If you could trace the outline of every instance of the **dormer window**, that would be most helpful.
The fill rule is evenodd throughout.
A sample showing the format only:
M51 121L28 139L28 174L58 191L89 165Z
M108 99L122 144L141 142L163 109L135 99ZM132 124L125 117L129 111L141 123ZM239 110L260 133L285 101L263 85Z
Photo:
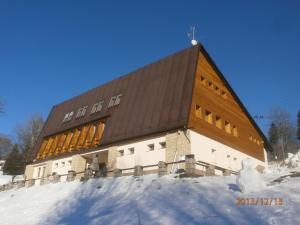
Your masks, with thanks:
M67 122L71 120L74 113L73 111L71 112L70 112L66 114L65 115L63 121L63 122Z
M109 108L113 107L114 106L119 105L121 101L122 94L121 94L111 97L108 107Z
M76 118L79 118L84 116L88 107L89 106L86 106L79 108L76 115Z
M97 112L101 111L101 110L103 106L104 101L100 101L100 102L94 104L91 111L91 114L93 114Z

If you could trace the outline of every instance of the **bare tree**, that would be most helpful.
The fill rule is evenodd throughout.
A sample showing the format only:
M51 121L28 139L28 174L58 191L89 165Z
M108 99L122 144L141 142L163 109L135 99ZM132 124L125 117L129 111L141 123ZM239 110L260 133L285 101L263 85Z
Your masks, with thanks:
M1 158L5 156L12 150L13 146L12 140L8 137L4 135L0 135L0 156Z
M276 126L278 138L277 143L274 147L278 158L283 159L286 157L288 152L295 152L296 150L296 128L294 124L292 122L290 114L285 110L280 108L274 108L270 111L269 116L269 118L273 124L277 125Z
M43 118L39 115L34 115L36 116L33 116L23 124L20 124L16 126L15 130L18 144L19 144L20 149L23 153L26 164L32 160L34 147L35 144L41 131L44 124L44 122Z

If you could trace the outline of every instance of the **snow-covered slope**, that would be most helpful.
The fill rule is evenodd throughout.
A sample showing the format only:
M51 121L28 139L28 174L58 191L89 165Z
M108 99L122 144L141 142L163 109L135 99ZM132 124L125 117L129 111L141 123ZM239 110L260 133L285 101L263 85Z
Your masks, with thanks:
M292 225L300 224L299 214L300 210L300 177L285 177L281 183L271 183L279 174L266 174L263 178L269 186L258 192L243 195L238 189L235 176L227 177L208 177L179 179L169 176L159 178L155 175L149 175L138 178L130 177L111 178L91 180L86 183L74 182L53 184L0 192L0 225L62 224L67 225L90 225L113 224L117 225L134 224L152 225L161 224L179 225L184 224L255 224L259 225L270 224L287 224ZM257 199L264 198L280 198L284 201L282 205L275 205L275 201L270 205L262 205L259 200L258 205L237 205L238 199L253 198Z

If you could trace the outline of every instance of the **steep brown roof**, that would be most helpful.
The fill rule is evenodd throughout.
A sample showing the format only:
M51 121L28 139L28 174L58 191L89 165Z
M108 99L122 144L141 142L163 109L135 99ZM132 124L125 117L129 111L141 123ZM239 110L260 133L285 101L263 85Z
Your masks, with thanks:
M194 78L199 50L199 45L197 45L174 54L137 70L78 96L64 102L53 107L50 113L36 146L35 153L39 150L43 138L95 120L105 119L105 128L102 140L100 145L105 145L128 139L170 130L186 126L188 118L192 93ZM80 119L75 119L74 115L72 120L66 123L62 123L65 114L72 111L76 113L79 107L88 106L86 115ZM111 97L122 93L121 103L117 106L109 109L107 106ZM104 100L104 104L102 110L95 114L90 114L93 104L100 100Z

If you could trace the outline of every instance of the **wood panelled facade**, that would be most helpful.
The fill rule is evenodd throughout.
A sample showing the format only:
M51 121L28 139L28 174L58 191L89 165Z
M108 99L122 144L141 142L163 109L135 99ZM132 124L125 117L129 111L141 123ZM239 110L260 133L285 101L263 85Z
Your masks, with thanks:
M220 77L217 72L203 53L200 50L196 72L189 118L188 127L196 132L222 143L262 161L265 161L264 156L264 149L263 138L257 131L242 108L237 102L224 81Z
M104 123L100 121L83 125L83 126L68 130L64 132L53 135L49 137L45 137L39 150L36 159L41 160L54 156L63 155L64 153L78 151L78 150L89 149L94 148L100 145L100 142L103 134L104 128Z

